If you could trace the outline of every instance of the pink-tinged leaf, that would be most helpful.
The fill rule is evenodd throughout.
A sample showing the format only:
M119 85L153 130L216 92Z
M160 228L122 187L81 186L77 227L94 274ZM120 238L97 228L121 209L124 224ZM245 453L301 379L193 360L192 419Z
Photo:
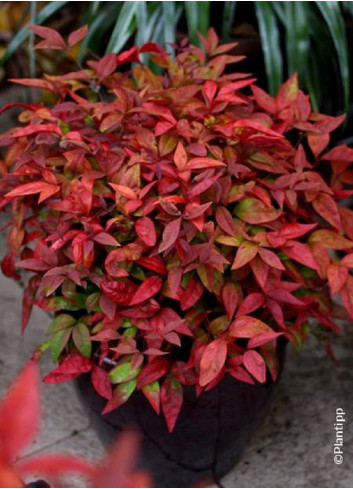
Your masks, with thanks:
M272 137L273 138L279 139L283 138L283 135L270 129L263 124L254 120L248 119L238 119L237 121L233 123L233 128L247 128L252 129L256 132L259 132Z
M279 235L284 238L287 239L292 239L300 237L306 234L310 231L314 229L319 224L315 223L311 224L291 223L288 223L281 227L279 231Z
M142 387L142 391L145 396L157 414L161 413L160 412L160 385L158 381L154 381Z
M68 38L68 43L69 47L71 47L78 43L83 39L84 39L88 31L88 24L84 25L78 29L70 33L69 37Z
M140 285L135 293L132 298L129 304L130 306L138 304L149 299L159 292L161 288L163 283L161 277L154 276L147 279Z
M248 371L258 382L262 383L266 383L266 366L263 358L257 351L253 350L248 350L244 353L243 362L245 367Z
M311 234L309 239L309 243L317 243L323 246L323 247L338 250L343 250L348 249L353 247L353 241L347 239L336 232L331 230L322 229L315 231Z
M61 364L44 377L43 382L46 383L60 383L68 381L66 380L71 380L83 373L89 372L92 367L91 361L89 359L75 353L72 353L65 357Z
M224 167L228 166L224 163L220 161L213 158L207 157L195 157L197 158L192 158L187 164L187 169L190 170L202 169L218 167Z
M142 257L140 258L135 262L139 265L157 273L163 275L165 275L167 271L163 261L160 256L155 256L153 257Z
M117 280L112 280L105 277L100 283L100 287L102 291L110 300L119 305L125 306L129 305L139 287L134 283L130 281L125 279Z
M258 309L263 306L264 302L264 297L262 293L260 293L254 292L245 297L243 301L240 305L237 314L239 316L245 316Z
M227 313L228 318L230 321L233 317L238 304L239 297L238 294L238 290L235 284L228 282L223 286L222 293L222 301L225 309Z
M332 264L327 268L327 277L331 290L332 295L336 294L342 288L346 281L349 273L348 269L344 266Z
M280 270L285 270L285 268L282 263L278 256L273 251L263 248L259 248L259 254L262 260L268 265L273 268Z
M174 154L174 162L180 172L187 169L187 162L188 158L187 153L182 143L180 142L179 141Z
M142 217L136 221L135 225L135 229L138 236L146 245L151 247L155 245L157 239L155 227L153 221L148 217Z
M244 382L252 385L255 384L255 383L252 377L248 374L244 368L239 365L240 366L231 367L230 366L228 370L230 375L236 379L242 382Z
M173 221L172 221L165 226L162 237L162 242L159 248L159 252L165 251L166 250L173 246L176 241L178 238L180 230L181 224L181 218L180 218Z
M146 385L159 379L166 374L169 368L169 361L163 357L159 356L154 358L144 366L138 377L137 389L140 389Z
M217 91L218 86L216 82L212 80L207 80L204 84L202 90L207 104L209 107L214 98Z
M39 377L37 367L34 362L29 362L12 385L0 404L0 460L9 465L18 457L23 449L31 443L39 427L40 419L40 404Z
M254 259L258 252L258 246L255 244L251 242L245 241L239 247L234 261L232 266L232 270L234 270L242 267Z
M222 206L217 206L215 215L217 224L221 229L222 231L231 236L235 236L235 229L232 215L231 214L226 207Z
M162 385L161 392L161 400L162 410L167 423L168 431L172 432L176 423L178 417L183 403L183 390L182 386L178 381L171 377L167 377Z
M4 196L7 198L12 198L20 196L32 195L35 194L40 193L40 198L39 196L38 204L55 194L60 190L60 185L53 185L48 183L42 182L33 182L21 185L9 192Z
M272 333L273 331L269 326L258 319L250 316L238 316L231 324L229 328L229 335L233 337L240 338L251 338L260 334L265 333Z
M99 232L101 233L96 234L93 239L95 242L101 244L105 246L118 246L119 244L117 240L112 236L108 233L104 232Z
M101 58L96 65L96 69L99 81L101 82L102 80L106 78L114 72L117 66L117 61L116 54L112 53L110 53Z
M227 344L225 340L221 339L217 339L208 344L204 351L201 358L200 367L200 378L199 382L201 386L204 386L211 382L219 373L223 367L225 363L227 355Z
M288 241L286 245L280 249L290 258L306 266L315 270L318 270L318 266L310 249L308 245L295 241Z
M338 207L336 203L331 196L321 191L318 196L311 202L316 212L331 225L338 230L340 230L342 226L339 212Z
M203 293L204 289L203 285L196 278L192 278L183 292L180 299L180 308L184 311L194 306L198 302L201 297Z
M255 99L258 105L263 109L271 114L275 113L277 109L277 107L275 99L268 94L263 90L255 85L252 85L251 88L252 91Z
M313 153L315 157L318 157L322 152L328 145L330 141L330 135L327 133L323 134L319 133L321 134L309 134L307 137L308 142L309 146Z
M339 161L346 162L353 162L353 149L348 146L344 145L339 145L330 150L330 151L322 156L323 161L324 160Z
M273 299L278 302L283 303L291 304L297 306L303 306L305 302L303 302L291 294L291 293L286 290L282 288L274 288L272 289L267 291L266 294L269 298Z
M298 83L298 77L297 73L293 73L289 79L284 83L282 85L279 90L276 98L278 109L281 110L296 101L299 92Z
M277 219L281 215L281 210L278 210L271 207L267 207L263 202L257 199L251 198L246 198L241 201L235 208L235 214L242 220L250 224L261 224L273 221Z
M65 42L60 34L56 31L50 28L44 26L34 25L30 25L29 28L37 35L44 40L40 42L35 46L35 49L46 49L63 50L66 46Z
M107 372L102 368L98 366L93 365L91 373L91 378L92 384L97 393L101 396L108 400L112 399L112 386Z
M353 253L351 253L342 258L340 265L350 268L353 268Z
M250 339L248 343L248 348L255 348L263 345L274 340L279 336L283 335L283 333L277 333L279 332L270 332L262 333Z

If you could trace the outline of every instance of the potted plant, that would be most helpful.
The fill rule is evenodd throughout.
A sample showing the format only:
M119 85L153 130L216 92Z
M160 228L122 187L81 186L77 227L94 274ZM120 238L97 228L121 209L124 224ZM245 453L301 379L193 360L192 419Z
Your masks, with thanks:
M63 75L13 81L47 90L54 96L53 103L28 105L18 118L23 126L8 130L0 140L9 149L1 166L1 207L11 207L9 240L10 250L1 264L4 274L19 279L19 268L32 272L24 294L22 325L24 330L33 304L55 314L39 352L49 349L57 367L43 379L47 382L62 382L76 378L79 390L99 424L101 437L110 437L109 431L138 426L144 435L141 463L151 467L158 485L183 487L211 472L217 479L231 468L266 406L281 369L286 340L299 347L310 332L329 350L329 330L340 330L335 320L353 316L353 280L350 270L353 264L353 212L341 202L353 193L346 187L353 182L349 165L353 158L353 150L342 145L327 151L331 133L344 119L313 113L307 96L300 91L294 74L273 98L254 84L255 79L244 73L224 69L242 58L226 54L234 45L220 45L213 29L202 39L204 50L182 42L175 57L153 43L86 62L88 67ZM34 26L33 31L44 39L38 47L60 49L68 47L60 35L51 29ZM84 36L84 28L69 35L69 49ZM149 65L139 61L143 53L150 53ZM332 300L338 293L344 306Z

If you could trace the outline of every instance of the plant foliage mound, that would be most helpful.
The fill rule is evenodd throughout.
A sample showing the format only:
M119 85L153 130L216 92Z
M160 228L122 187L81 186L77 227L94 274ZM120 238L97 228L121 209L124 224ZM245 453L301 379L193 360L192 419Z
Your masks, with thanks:
M59 76L14 81L52 92L53 105L37 104L26 106L18 118L22 125L2 135L1 144L8 147L0 183L1 207L11 206L10 251L1 264L5 274L19 279L19 269L30 270L31 276L23 298L23 329L33 305L56 314L48 330L49 339L40 349L49 348L58 366L44 379L48 382L63 382L89 371L97 392L107 399L105 413L119 406L140 389L158 414L161 408L172 431L183 401L183 386L194 386L198 394L215 386L227 372L236 379L252 384L278 375L277 338L281 336L299 346L311 331L325 345L329 330L338 330L337 319L353 315L353 211L338 203L351 195L353 150L342 145L327 151L331 133L344 119L313 113L307 96L299 90L296 75L291 76L274 99L254 84L256 80L243 73L225 71L226 66L241 59L228 53L234 45L219 45L215 32L210 30L202 49L182 43L175 58L153 43L87 62L85 69ZM33 31L42 38L39 48L68 49L58 32L34 25ZM69 49L85 34L84 29L69 35ZM143 53L148 53L155 71L139 60ZM338 293L344 306L335 304L332 297Z

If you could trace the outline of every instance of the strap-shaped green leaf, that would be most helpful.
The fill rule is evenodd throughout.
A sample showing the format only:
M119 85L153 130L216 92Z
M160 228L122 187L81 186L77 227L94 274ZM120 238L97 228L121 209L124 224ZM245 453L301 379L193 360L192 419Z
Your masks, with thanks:
M222 39L224 42L228 42L230 40L232 28L233 27L236 7L237 2L235 1L225 1L224 4L223 16L222 25Z
M279 30L275 12L270 1L255 1L255 10L258 22L262 45L262 49L264 54L265 66L268 82L268 87L271 94L275 95L282 82L283 72L282 54L280 48Z
M337 53L339 66L340 67L341 77L344 95L344 102L345 110L348 110L349 103L350 87L349 62L348 55L348 50L344 21L338 1L317 1L315 2L323 17L330 31L335 48Z
M109 42L105 53L118 53L123 47L129 38L134 33L135 29L133 21L135 20L136 12L141 6L139 1L134 2L131 1L124 2L117 19Z
M205 36L209 27L210 17L210 1L185 1L184 4L188 28L188 32L189 38L192 43L196 45L200 45L200 41L198 37L198 32Z

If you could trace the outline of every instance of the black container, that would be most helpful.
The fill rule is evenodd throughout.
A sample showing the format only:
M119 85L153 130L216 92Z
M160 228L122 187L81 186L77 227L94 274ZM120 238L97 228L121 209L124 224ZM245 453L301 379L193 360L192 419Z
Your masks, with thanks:
M249 385L236 380L228 375L215 388L196 397L193 387L184 388L184 403L173 433L168 433L163 416L155 413L141 392L134 393L127 403L111 413L100 415L106 401L95 392L91 384L89 375L85 374L75 380L80 399L88 412L93 426L96 430L99 438L107 445L114 441L121 430L139 430L143 435L140 450L139 466L149 470L154 480L154 487L189 487L198 482L216 482L233 468L250 437L261 422L273 396L276 384L269 380L264 384ZM283 367L284 345L280 352L280 371Z

